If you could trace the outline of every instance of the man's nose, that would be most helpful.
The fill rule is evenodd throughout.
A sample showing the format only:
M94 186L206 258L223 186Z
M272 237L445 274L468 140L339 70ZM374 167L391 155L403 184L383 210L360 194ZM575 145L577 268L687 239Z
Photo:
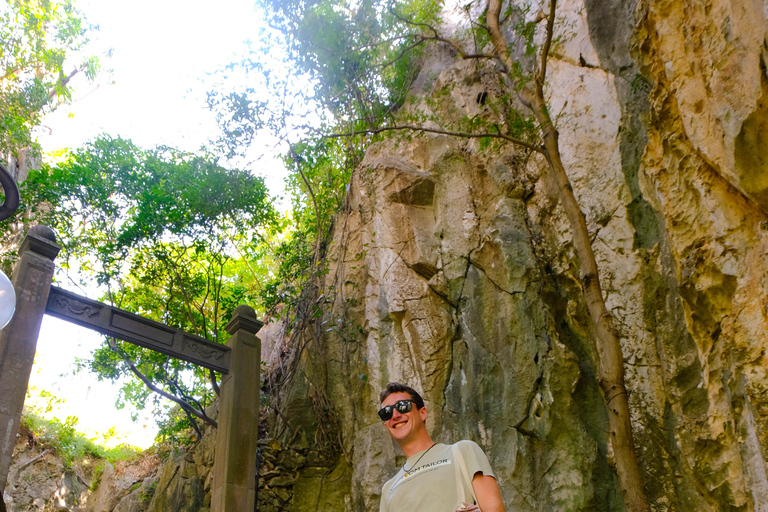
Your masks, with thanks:
M393 414L392 419L397 419L404 415L404 414L399 412L396 408L393 408Z

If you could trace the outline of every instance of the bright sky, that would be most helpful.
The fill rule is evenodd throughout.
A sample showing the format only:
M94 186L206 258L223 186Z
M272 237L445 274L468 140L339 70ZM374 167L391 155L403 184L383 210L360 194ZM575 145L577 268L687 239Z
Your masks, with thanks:
M112 73L101 78L98 86L81 81L75 84L74 103L51 114L44 121L46 132L38 138L47 153L65 147L76 148L101 133L127 138L144 147L163 144L194 152L216 135L216 121L205 106L206 76L233 60L248 39L255 40L263 22L253 8L253 0L134 0L130 2L80 0L77 5L92 24L99 24L100 30L94 37L94 54L113 48L113 58L101 60ZM65 401L50 413L62 420L71 415L79 417L78 429L92 435L116 425L119 435L116 440L147 448L157 432L149 412L136 423L131 422L129 410L116 411L114 407L118 387L98 382L88 373L72 376L75 357L84 358L101 343L102 337L92 332L46 316L41 332L30 385L50 392ZM265 157L247 168L264 177L275 194L282 194L283 173L273 158ZM251 158L275 151L273 147L253 148Z

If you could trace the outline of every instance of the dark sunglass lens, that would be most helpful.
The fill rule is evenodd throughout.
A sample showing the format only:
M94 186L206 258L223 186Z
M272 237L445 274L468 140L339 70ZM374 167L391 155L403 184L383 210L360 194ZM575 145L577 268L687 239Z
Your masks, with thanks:
M412 408L412 402L408 400L403 400L396 403L395 406L400 413L405 413L409 412Z
M392 418L393 414L393 410L396 409L402 414L411 411L412 407L412 400L401 400L392 405L384 407L377 412L382 421L387 421Z
M393 414L393 410L392 406L386 406L379 410L378 414L382 421L386 421L390 419L391 418Z

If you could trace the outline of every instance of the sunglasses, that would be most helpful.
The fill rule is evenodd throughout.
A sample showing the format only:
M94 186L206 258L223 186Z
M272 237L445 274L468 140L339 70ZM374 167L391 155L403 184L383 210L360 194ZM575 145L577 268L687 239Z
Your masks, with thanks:
M392 418L394 409L397 409L398 412L402 414L409 412L412 408L412 404L416 402L411 399L404 399L399 401L392 405L386 406L382 408L377 412L382 421L387 421Z

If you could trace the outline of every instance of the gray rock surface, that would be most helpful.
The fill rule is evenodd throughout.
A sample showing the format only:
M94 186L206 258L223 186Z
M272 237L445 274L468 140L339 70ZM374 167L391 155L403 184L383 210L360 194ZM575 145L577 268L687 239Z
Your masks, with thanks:
M622 342L634 431L647 492L654 510L768 510L767 423L768 241L763 183L767 24L763 3L665 1L573 0L560 3L560 25L564 36L550 67L548 96L558 123L566 167L592 236L608 307L615 316ZM387 438L375 415L378 391L390 380L404 381L422 390L430 413L429 427L434 439L446 442L470 437L488 451L509 510L624 510L612 465L604 401L596 381L591 325L581 293L568 223L544 177L545 163L512 147L424 134L393 138L370 147L349 188L346 204L325 257L329 270L318 290L325 315L291 340L303 348L293 380L280 391L283 418L270 419L284 442L298 432L312 440L336 420L342 452L339 481L347 481L332 510L377 510L379 486L394 473L403 456ZM475 64L439 57L426 66L436 79L419 78L419 93L441 98L438 117L479 110L473 99L479 90L495 91ZM311 502L318 488L294 486L294 504ZM412 108L426 111L435 105L418 99Z

